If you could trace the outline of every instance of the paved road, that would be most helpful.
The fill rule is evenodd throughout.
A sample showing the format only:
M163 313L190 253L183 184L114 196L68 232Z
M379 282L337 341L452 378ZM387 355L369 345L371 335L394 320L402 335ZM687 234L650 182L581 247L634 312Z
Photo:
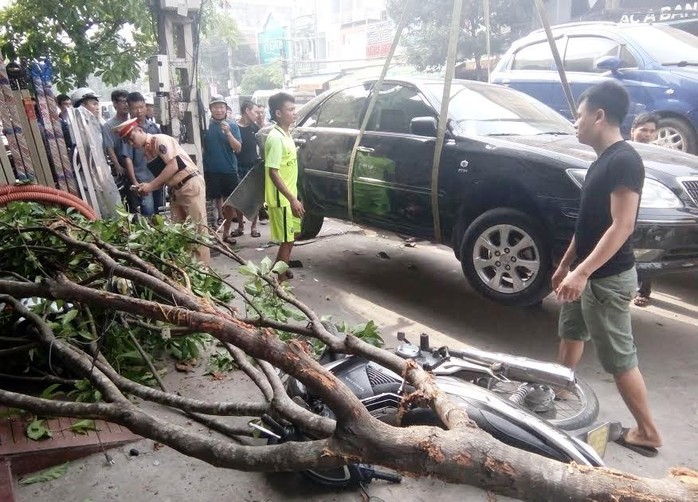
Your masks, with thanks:
M420 332L429 332L452 344L463 343L548 360L555 359L557 305L552 297L545 300L541 308L518 309L501 307L478 296L466 282L450 249L421 242L408 248L400 238L329 220L318 239L295 248L292 258L301 260L304 268L295 270L295 293L318 312L356 323L372 319L380 326L385 340L392 345L396 331L405 331L416 340ZM633 307L634 327L642 369L648 384L652 406L664 435L665 445L658 458L646 459L614 444L609 445L605 459L608 466L643 475L662 477L671 466L698 467L698 360L698 274L692 273L657 280L653 305L644 309ZM139 447L147 453L133 460L117 454L117 465L106 469L98 456L76 463L66 478L48 484L20 488L20 500L136 500L147 494L149 500L361 500L357 492L334 493L311 488L293 475L269 476L219 470L166 449L154 453L145 440ZM434 480L407 480L398 487L375 482L370 493L386 500L432 500L435 495L442 500L489 500L482 491L465 487L449 486ZM584 356L578 372L594 386L601 403L600 419L631 424L630 416L617 393L612 379L603 373L591 349ZM262 226L263 238L254 240L247 236L238 239L243 257L257 261L275 254L275 248L254 247L266 242L267 228ZM192 395L210 396L211 385L240 392L240 383L234 378L226 383L202 383L198 377L190 377L185 385ZM214 260L216 268L233 271L231 262L219 257Z

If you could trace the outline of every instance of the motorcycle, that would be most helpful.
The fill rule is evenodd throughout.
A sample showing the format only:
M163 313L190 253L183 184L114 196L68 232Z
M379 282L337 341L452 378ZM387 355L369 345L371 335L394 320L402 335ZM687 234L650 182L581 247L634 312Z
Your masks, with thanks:
M508 354L489 352L470 347L454 350L447 347L431 348L428 335L421 334L419 346L409 342L403 333L397 333L400 344L394 352L402 357L413 360L433 374L438 387L463 408L478 426L505 444L563 462L591 466L603 466L602 456L608 437L608 424L581 433L580 437L587 435L594 440L595 448L564 429L579 430L593 423L599 412L598 399L588 384L576 378L573 371L563 366ZM396 417L403 398L413 390L401 376L382 366L361 357L336 354L326 350L319 361L340 380L351 389L373 416L385 422L397 425ZM378 471L365 464L352 464L335 469L303 471L304 475L316 482L338 487L369 482L372 478L399 482L399 476ZM306 440L306 436L290 424L281 424L266 415L262 420L263 425L253 424L271 443ZM293 378L288 378L285 385L289 396L319 415L334 418L332 411L317 396L313 396L302 383ZM421 425L444 426L430 408L411 408L403 415L400 426ZM339 337L334 325L327 323L325 328Z

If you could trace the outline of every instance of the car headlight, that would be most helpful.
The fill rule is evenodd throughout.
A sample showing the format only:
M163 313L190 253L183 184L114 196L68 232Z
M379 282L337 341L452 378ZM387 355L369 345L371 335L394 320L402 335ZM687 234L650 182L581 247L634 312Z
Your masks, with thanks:
M683 207L683 204L679 198L667 186L656 180L646 177L643 189L640 207L645 208L679 208Z
M642 193L640 207L644 208L667 209L684 207L684 205L672 190L662 183L652 178L646 177ZM587 169L568 169L566 172L576 185L581 188L587 173Z

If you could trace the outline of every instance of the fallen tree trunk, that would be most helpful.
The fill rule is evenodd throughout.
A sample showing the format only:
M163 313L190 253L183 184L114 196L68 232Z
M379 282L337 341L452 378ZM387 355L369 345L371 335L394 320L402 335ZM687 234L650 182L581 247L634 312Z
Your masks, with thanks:
M113 228L100 229L111 237L106 243L87 222L45 215L39 224L22 225L15 214L1 227L7 237L0 247L3 267L12 266L12 275L0 281L0 301L11 307L14 318L22 317L33 327L23 332L31 341L51 350L68 374L87 379L103 398L103 402L86 403L51 400L0 389L0 403L37 414L106 419L121 424L134 432L216 466L249 471L293 471L341 466L349 462L372 463L415 475L431 475L452 483L465 483L524 500L667 501L697 500L698 476L691 470L673 471L666 479L647 479L604 468L592 468L557 462L502 444L470 422L468 415L436 386L432 377L418 366L371 345L350 334L340 340L327 331L316 314L277 283L268 269L247 265L243 272L253 279L251 290L274 299L269 305L254 307L259 316L249 323L223 302L224 280L209 282L216 275L181 257L181 249L173 249L166 260L157 251L163 240L182 243L182 238L196 239L193 229L139 226L144 242L134 241L132 223L113 223ZM113 321L121 316L140 321L141 329L180 327L192 332L206 332L226 345L261 391L262 401L255 403L217 402L208 403L153 389L128 379L118 372L118 358L110 360L102 352L108 341L96 326L102 319L107 330L120 324ZM394 427L372 417L358 398L308 353L307 345L292 338L283 342L282 333L301 333L311 341L319 340L339 352L360 355L400 373L439 417L448 430L427 426ZM240 445L226 439L199 434L153 416L131 402L126 396L135 395L171 409L214 415L254 417L266 412L311 432L316 439L275 445ZM317 416L290 400L273 368L294 376L329 406L336 420ZM309 327L263 314L270 304L281 310L291 305L302 314ZM78 343L77 336L86 324L90 324L90 344ZM21 298L43 298L47 301L31 308ZM52 301L61 306L57 314L48 312ZM242 262L229 248L221 251ZM252 357L257 367L245 362L244 356ZM147 260L151 248L157 259Z

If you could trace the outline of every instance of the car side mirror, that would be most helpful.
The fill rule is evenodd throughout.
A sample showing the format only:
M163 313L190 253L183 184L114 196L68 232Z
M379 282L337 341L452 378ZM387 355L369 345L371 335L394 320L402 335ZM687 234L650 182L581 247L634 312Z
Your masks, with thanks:
M416 117L411 120L409 125L410 133L414 135L424 136L431 137L436 137L437 133L437 122L436 118L428 116L423 117Z
M596 61L596 66L598 69L615 72L619 69L621 65L621 61L618 57L614 56L605 56Z

